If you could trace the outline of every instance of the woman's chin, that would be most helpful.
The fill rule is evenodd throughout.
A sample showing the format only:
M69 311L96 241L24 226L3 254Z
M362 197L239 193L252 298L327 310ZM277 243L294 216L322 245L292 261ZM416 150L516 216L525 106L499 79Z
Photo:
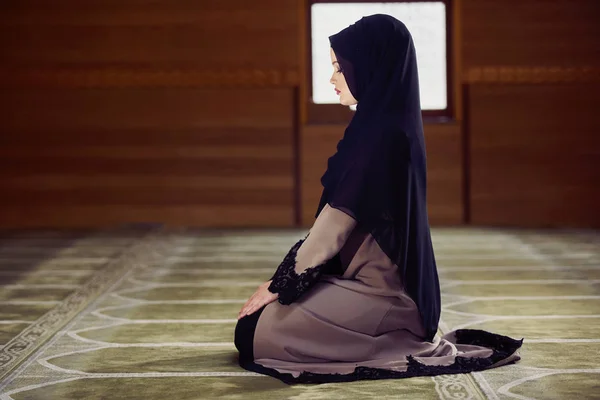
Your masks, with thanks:
M358 103L357 102L351 95L349 99L345 96L341 97L340 98L340 104L344 106L354 106Z

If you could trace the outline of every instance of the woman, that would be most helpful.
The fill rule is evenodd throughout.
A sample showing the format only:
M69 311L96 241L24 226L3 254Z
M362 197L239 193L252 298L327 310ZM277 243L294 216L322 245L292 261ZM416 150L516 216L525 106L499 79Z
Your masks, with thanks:
M321 180L324 188L314 225L307 236L292 247L269 282L261 285L240 311L234 339L240 354L240 365L246 369L276 377L288 383L315 383L462 373L491 368L519 360L518 350L523 342L480 330L457 330L442 337L436 336L440 314L440 291L426 208L426 164L415 50L410 33L401 22L388 15L371 15L330 37L333 72L332 81L343 105L357 104L357 109Z

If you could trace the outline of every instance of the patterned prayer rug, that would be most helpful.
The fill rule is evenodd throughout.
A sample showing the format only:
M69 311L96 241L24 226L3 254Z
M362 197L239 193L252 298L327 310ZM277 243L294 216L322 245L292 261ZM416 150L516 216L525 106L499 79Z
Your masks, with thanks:
M237 365L233 334L238 310L260 283L266 281L294 241L304 236L305 231L164 231L134 229L108 232L3 232L0 236L0 400L47 399L213 399L431 399L599 399L600 380L600 235L592 232L538 231L508 231L477 229L434 229L433 236L443 293L442 332L459 328L480 328L517 338L525 338L520 363L473 374L337 384L288 386L275 379L246 372Z

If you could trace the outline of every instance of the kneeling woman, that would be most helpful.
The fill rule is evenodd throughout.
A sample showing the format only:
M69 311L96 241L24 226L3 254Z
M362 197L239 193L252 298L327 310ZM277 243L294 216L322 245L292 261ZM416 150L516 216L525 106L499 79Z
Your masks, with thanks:
M479 330L458 330L440 337L436 335L440 314L440 290L426 207L426 162L415 51L411 35L401 22L387 15L373 15L362 19L330 38L332 63L335 70L331 79L343 105L359 105L321 180L324 188L315 223L307 236L292 247L270 281L262 285L241 310L235 334L235 343L240 353L240 365L248 370L270 375L289 383L316 383L463 373L491 368L519 360L521 341Z

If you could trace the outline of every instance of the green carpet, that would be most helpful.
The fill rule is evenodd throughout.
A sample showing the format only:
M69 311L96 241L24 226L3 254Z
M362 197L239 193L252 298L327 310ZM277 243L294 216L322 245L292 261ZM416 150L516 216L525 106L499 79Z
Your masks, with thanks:
M0 237L0 400L20 399L273 399L538 399L600 399L600 236L589 232L518 232L475 229L436 229L433 234L443 294L442 332L458 328L478 328L525 339L520 363L480 373L400 380L368 381L340 384L287 386L274 379L247 372L237 365L233 334L238 310L259 284L268 279L291 245L305 234L301 231L213 232L187 231L168 232L128 231L100 232L5 232Z

